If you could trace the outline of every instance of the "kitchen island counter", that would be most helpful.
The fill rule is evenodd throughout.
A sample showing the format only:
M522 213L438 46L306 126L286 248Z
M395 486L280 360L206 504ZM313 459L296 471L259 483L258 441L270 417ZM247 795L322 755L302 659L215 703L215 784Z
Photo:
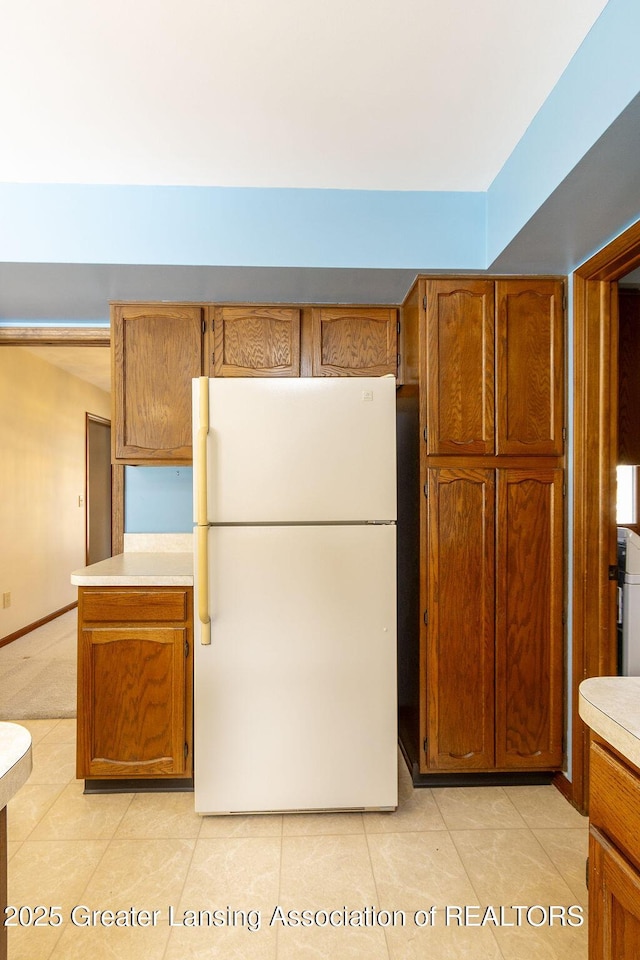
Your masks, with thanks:
M5 808L9 801L26 781L32 769L31 736L28 730L19 724L2 721L0 725L0 809Z
M580 684L579 712L582 719L596 734L606 741L620 754L640 769L640 677L627 677L615 676L589 678Z
M31 736L28 730L21 725L9 722L0 722L0 909L3 919L6 915L7 897L7 804L24 784L30 775L32 768ZM0 960L6 960L8 951L7 942L7 927L0 923Z
M125 552L71 572L71 584L85 586L193 586L193 556L191 552L159 552Z
M588 869L589 911L589 958L640 957L640 755L640 677L615 676L591 678L580 683L579 712L592 731L589 768L589 846Z

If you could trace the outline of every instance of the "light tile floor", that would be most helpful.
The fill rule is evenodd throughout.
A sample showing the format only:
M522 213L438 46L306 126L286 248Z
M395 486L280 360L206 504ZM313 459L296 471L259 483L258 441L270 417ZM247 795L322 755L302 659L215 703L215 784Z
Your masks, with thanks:
M9 929L9 960L198 960L324 960L587 960L586 922L580 927L548 922L549 908L581 907L586 918L585 860L587 853L587 823L552 786L413 789L404 764L400 767L400 805L397 813L341 814L201 818L194 813L192 794L134 794L85 796L74 774L75 720L24 721L34 741L34 771L9 807L9 902L17 907L57 907L63 922L57 926L29 926L29 910L22 910L23 925ZM343 911L379 910L379 925L323 927L321 912L312 926L287 926L278 919L289 911ZM157 913L156 924L122 927L84 925L87 912L132 909ZM220 926L185 926L193 911L217 910L237 921ZM493 906L498 922L502 906L504 924L480 923L485 907ZM517 927L514 906L537 907ZM457 923L455 907L470 907L467 925ZM277 906L283 913L270 921ZM396 925L382 925L392 916Z

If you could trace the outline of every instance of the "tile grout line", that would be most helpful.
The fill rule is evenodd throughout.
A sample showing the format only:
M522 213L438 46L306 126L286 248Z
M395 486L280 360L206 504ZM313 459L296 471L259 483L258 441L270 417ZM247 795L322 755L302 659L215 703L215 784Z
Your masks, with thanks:
M71 781L70 779L67 783L31 783L29 778L22 787L31 786L37 787L44 786L51 786L60 788L57 793L52 798L46 807L41 813L41 815L32 826L28 834L20 840L23 843L29 839L41 821L55 804ZM33 765L35 769L35 748L42 744L44 737L54 729L60 721L58 718L50 730L36 743L32 741L32 751ZM21 791L15 796L18 797Z
M280 816L280 836L279 834L280 845L278 878L277 899L277 903L280 904L282 889L282 884L284 841L284 816L282 813ZM275 960L279 960L280 946L280 927L276 927L275 936Z
M133 794L129 798L129 802L124 809L121 818L115 823L112 836L109 838L101 838L105 843L105 847L101 855L97 860L93 869L90 873L78 899L81 903L84 899L84 895L88 889L96 873L108 852L116 831L126 811L129 808ZM55 960L55 954L62 938L63 930L57 940L47 960ZM73 783L80 782L77 777L73 776L68 781L63 787L61 793L57 799L61 796L65 789ZM64 839L56 842L75 842ZM37 826L46 814L45 812L38 822Z
M462 867L476 898L477 902L480 904L480 897L470 875L458 846L455 841L452 831L447 828L448 835L459 859ZM493 942L496 948L498 957L502 958L502 960L506 960L505 955L494 933L493 929L489 928Z
M365 816L363 813L363 821L364 835L375 892L375 898L378 909L382 909L380 896L369 842L369 834L366 828ZM385 944L387 955L387 960L391 960L392 954L386 927L383 930Z
M188 876L193 863L194 858L200 834L202 830L202 825L205 819L201 817L201 821L197 836L193 840L193 845L191 855L185 871L184 876L179 895L176 898L176 905L180 903L186 886ZM162 957L157 960L164 960L167 956L169 948L171 944L173 931L170 929L164 945Z
M580 827L546 827L530 828L532 832L547 854L550 859L552 859L544 844L537 835L537 831L546 831L573 832L576 834L585 832L587 841L589 836L588 827L578 826ZM557 869L560 873L571 892L578 902L585 906L588 895L588 890L584 881L584 889L579 894L574 888L572 882L560 871L560 867L552 860ZM585 857L585 877L586 875L586 862L588 859L588 848Z

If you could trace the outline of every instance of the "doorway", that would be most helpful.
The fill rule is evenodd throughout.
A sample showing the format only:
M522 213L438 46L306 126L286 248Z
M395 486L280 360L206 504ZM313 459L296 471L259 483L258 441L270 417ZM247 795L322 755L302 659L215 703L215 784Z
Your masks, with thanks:
M86 474L85 501L86 561L87 565L97 562L112 555L112 479L111 456L111 424L109 420L87 413L86 418Z
M618 395L618 280L640 265L640 225L639 221L588 261L573 274L574 310L574 484L572 679L572 781L568 789L570 800L584 812L587 806L589 766L589 731L578 715L578 686L587 677L616 674L617 668L616 601L617 597L616 490Z

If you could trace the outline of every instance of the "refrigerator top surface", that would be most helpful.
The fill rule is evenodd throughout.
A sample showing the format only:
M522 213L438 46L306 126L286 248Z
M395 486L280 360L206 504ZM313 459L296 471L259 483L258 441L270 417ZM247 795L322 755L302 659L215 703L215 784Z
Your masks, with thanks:
M206 485L208 523L394 522L396 518L395 377L368 378L348 378L239 378L194 380L194 441L199 428L200 390L208 389L209 430L206 441L206 478L203 478L201 451L194 442L194 507L200 484Z

